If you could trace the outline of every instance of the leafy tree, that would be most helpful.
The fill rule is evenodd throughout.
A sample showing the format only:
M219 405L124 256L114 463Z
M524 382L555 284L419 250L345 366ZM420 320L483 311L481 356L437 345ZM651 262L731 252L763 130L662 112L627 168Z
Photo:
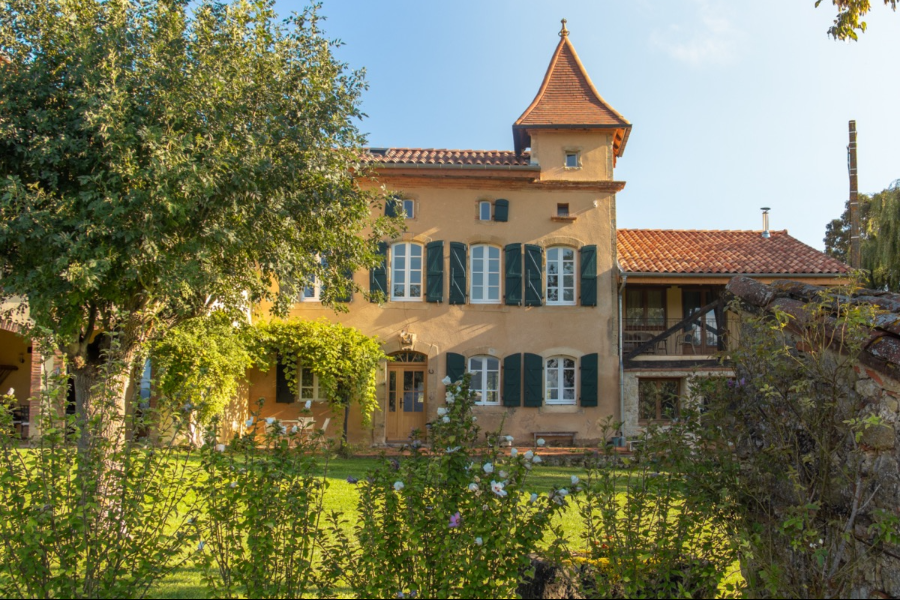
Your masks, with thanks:
M860 251L861 267L866 273L866 285L878 289L900 290L900 186L891 187L871 196L859 194L860 230ZM840 218L834 219L826 225L826 231L824 239L826 253L844 262L849 262L850 240L849 200Z
M859 20L871 10L871 0L832 0L832 4L839 8L831 28L827 32L837 40L858 39L857 31L864 33L867 27L866 22ZM896 11L898 0L884 0L885 6L890 5L892 10ZM816 0L815 4L816 8L821 4L822 0Z
M331 55L335 43L324 39L315 6L278 24L271 0L238 0L227 5L210 0L45 0L8 0L0 20L0 112L0 297L26 297L35 326L55 333L54 342L72 365L79 416L92 414L91 392L107 360L134 366L136 353L159 331L208 312L213 304L234 310L267 301L282 314L312 275L324 283L323 301L330 306L354 287L345 273L377 263L375 240L393 232L399 220L372 219L372 206L381 202L380 195L360 189L355 179L363 172L357 149L365 142L352 121L361 117L358 100L365 85L361 72L350 72ZM135 367L116 372L116 385L123 391Z

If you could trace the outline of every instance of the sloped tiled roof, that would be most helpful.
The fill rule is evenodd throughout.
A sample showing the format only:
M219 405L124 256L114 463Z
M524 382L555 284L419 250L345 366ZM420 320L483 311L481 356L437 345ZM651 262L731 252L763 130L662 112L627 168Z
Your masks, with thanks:
M448 165L471 166L530 166L530 153L517 154L511 151L489 150L462 150L407 148L369 148L363 158L365 162L395 165Z
M762 237L760 231L684 230L661 230L621 229L616 232L619 262L623 270L629 273L689 274L809 274L840 275L848 273L849 269L846 265L788 235L787 231L771 231L768 239Z
M571 127L576 126L613 128L621 130L617 139L616 155L621 155L631 126L630 122L608 104L596 90L578 57L567 34L562 36L551 60L541 87L532 103L513 125L516 149L520 150L531 143L525 130L529 127Z

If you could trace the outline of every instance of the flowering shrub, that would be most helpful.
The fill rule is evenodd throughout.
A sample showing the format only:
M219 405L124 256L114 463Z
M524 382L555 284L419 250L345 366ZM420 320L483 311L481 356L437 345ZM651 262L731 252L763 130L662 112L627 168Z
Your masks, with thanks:
M582 536L586 551L570 555L570 564L578 565L573 573L576 586L588 597L602 598L619 597L666 598L715 596L721 579L732 569L738 555L732 541L735 520L728 500L716 498L707 488L696 484L704 471L708 477L721 477L714 460L707 460L702 452L694 452L683 428L671 427L666 430L653 430L633 459L617 459L612 453L588 465L583 481L578 482L583 492L573 497L583 524ZM606 435L617 429L609 420ZM682 415L687 419L692 412L686 407ZM686 469L693 471L690 479L684 475ZM733 585L723 592L734 593Z
M111 384L119 366L108 360L103 368L107 370L92 391L97 410L83 420L63 414L68 381L66 376L47 376L42 383L41 410L30 422L40 427L40 437L25 448L14 432L10 407L15 405L14 396L0 397L0 597L29 598L144 598L151 587L187 560L191 487L197 472L188 455L167 444L124 434L150 427L177 432L186 424L185 415L178 413L176 423L161 423L151 409L130 410L127 420L117 414L118 388ZM68 440L79 440L78 446Z
M325 553L332 577L342 577L359 597L402 597L487 598L510 597L521 577L530 568L530 555L551 525L551 519L566 503L567 490L554 490L546 497L528 492L526 484L531 467L540 458L531 450L508 457L499 451L500 441L513 442L512 438L495 433L488 435L486 445L476 450L480 431L471 410L475 399L469 391L469 376L458 382L443 381L447 387L446 400L429 430L430 452L424 451L420 438L411 439L410 455L401 461L385 461L359 484L359 519L348 536L339 514L330 516L332 538Z
M199 488L199 501L204 517L195 524L197 535L195 556L211 593L217 597L278 598L298 598L314 589L321 593L328 592L328 582L318 577L320 570L317 564L316 545L319 541L323 497L327 484L324 473L317 475L321 432L310 435L294 426L289 428L275 419L259 420L256 414L247 420L247 433L234 439L227 447L217 446L215 420L201 453L201 463L205 478Z

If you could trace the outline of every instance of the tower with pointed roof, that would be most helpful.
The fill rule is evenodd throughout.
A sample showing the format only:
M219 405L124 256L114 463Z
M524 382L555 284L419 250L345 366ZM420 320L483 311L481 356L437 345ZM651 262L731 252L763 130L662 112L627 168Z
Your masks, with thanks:
M610 180L617 159L624 152L632 125L600 95L587 73L569 37L564 18L559 42L554 52L542 83L535 98L512 126L515 151L520 155L530 147L532 162L541 163L543 178ZM573 166L572 153L577 155L577 166Z

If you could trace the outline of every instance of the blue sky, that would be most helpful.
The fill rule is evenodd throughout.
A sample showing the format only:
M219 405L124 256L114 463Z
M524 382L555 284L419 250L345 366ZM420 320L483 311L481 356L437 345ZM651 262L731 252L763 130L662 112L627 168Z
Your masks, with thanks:
M813 0L652 0L561 2L510 0L436 2L333 0L324 5L326 35L345 42L337 56L354 68L366 68L369 87L362 105L368 117L361 125L371 145L471 149L512 149L511 126L535 96L557 41L561 18L567 18L572 41L596 87L606 100L634 124L632 134L615 176L629 183L617 197L620 228L759 229L761 206L771 206L772 229L785 229L805 243L821 249L825 224L841 212L848 190L846 163L847 121L856 118L859 131L860 190L878 192L900 177L900 17L874 0L868 31L855 43L834 42L825 33L835 13L827 0L816 10ZM278 0L276 7L283 15L302 6L297 2Z

